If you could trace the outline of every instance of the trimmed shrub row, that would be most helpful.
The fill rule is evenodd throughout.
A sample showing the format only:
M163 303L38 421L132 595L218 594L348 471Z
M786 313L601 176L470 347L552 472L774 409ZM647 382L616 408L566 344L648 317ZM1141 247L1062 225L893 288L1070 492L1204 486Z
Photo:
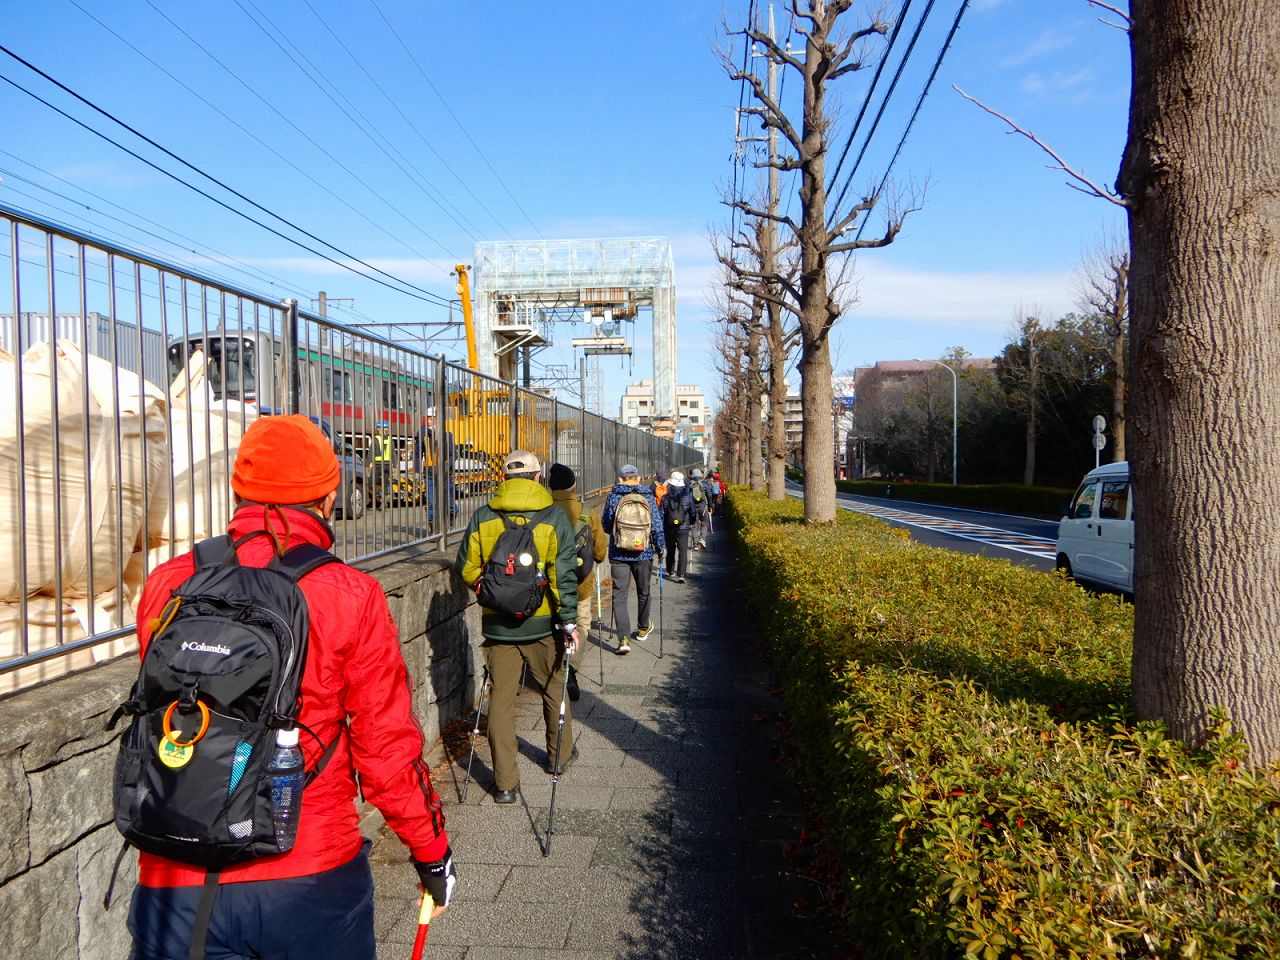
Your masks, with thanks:
M1074 493L1071 489L1051 487L1031 487L1010 483L993 484L953 485L946 483L911 483L880 480L840 481L836 482L839 491L872 497L885 497L901 500L943 504L1049 517L1059 519L1062 507L1069 502Z
M1206 748L1196 751L1170 739L1158 724L1133 724L1127 713L1133 609L1114 597L1091 595L1064 579L998 561L920 546L878 520L843 511L834 527L805 527L799 501L775 502L737 487L728 499L747 585L769 642L793 729L795 761L841 868L846 920L870 956L904 958L1280 957L1280 790L1275 772L1249 772L1240 764L1246 748L1224 717Z

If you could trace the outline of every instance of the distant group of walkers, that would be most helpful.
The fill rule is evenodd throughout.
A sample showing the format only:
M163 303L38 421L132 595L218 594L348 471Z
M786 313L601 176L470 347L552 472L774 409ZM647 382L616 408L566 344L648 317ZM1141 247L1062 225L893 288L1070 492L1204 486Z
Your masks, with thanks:
M241 441L231 482L238 503L227 533L155 568L145 585L137 613L141 663L137 681L113 720L130 720L119 747L113 798L117 828L142 853L128 921L133 938L131 960L262 957L373 960L376 952L369 842L360 835L356 784L409 849L424 897L423 923L449 907L457 880L442 810L423 757L424 738L413 709L398 633L379 583L334 557L331 521L340 477L332 444L304 416L270 416L254 421ZM542 694L547 770L554 784L576 757L569 702L580 698L575 666L588 642L597 564L608 558L618 655L652 634L650 581L655 557L670 581L687 583L689 550L702 549L725 491L718 474L661 472L647 485L634 465L623 465L600 513L584 508L572 469L516 449L503 462L503 482L469 520L453 568L479 601L489 699L488 725L496 804L514 803L520 792L514 705L525 670ZM628 596L633 583L637 597L636 626L632 632Z

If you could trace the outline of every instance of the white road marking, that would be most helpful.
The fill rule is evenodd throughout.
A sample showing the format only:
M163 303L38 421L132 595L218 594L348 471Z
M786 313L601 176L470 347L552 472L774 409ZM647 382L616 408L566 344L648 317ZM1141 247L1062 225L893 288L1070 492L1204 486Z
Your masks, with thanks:
M1016 533L998 528L947 519L883 506L840 500L839 504L842 508L894 521L905 526L927 529L943 534L1025 554L1043 559L1054 560L1056 556L1056 540L1028 534Z

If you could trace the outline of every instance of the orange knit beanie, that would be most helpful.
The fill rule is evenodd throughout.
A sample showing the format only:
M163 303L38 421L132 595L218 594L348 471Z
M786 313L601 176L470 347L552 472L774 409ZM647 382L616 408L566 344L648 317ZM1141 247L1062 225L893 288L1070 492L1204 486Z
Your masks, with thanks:
M321 499L337 488L340 474L338 461L331 443L308 417L300 415L273 415L260 418L251 424L241 441L231 481L232 488L242 499L269 504L305 504Z

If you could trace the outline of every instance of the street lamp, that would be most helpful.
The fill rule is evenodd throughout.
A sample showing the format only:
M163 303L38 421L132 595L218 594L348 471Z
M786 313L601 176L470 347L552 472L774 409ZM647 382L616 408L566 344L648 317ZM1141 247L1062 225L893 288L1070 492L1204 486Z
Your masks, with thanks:
M932 363L947 369L953 380L953 429L952 484L956 486L958 473L957 465L958 461L958 379L956 371L950 365L938 360L922 360L916 357L914 362L923 362Z

